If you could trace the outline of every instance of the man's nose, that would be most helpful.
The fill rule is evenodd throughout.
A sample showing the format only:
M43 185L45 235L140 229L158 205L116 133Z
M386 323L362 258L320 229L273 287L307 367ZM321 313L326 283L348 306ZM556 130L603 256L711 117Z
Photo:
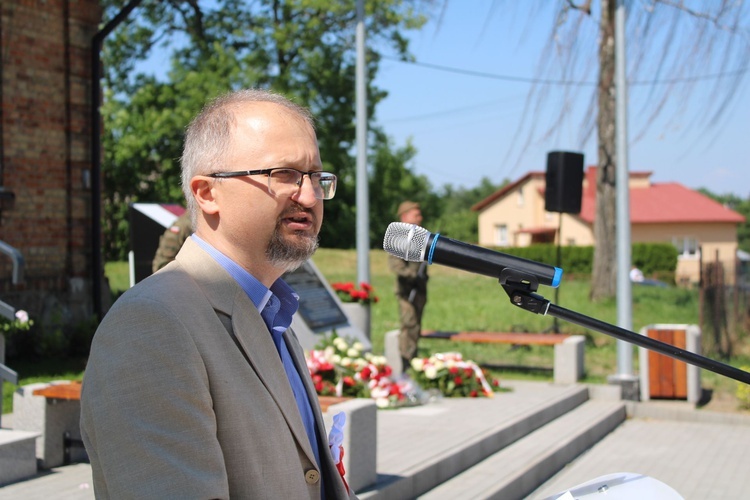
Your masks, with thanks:
M309 175L303 175L300 181L298 189L293 197L297 202L304 206L313 206L320 201L315 195L315 189L312 180Z

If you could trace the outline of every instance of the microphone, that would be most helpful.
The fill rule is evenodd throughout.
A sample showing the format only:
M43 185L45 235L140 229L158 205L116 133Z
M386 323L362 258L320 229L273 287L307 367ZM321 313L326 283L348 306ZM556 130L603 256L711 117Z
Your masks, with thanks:
M559 268L530 260L494 251L441 236L438 232L434 234L417 225L393 221L387 228L384 239L383 247L386 252L403 260L415 262L427 262L430 266L433 262L466 271L500 279L503 284L508 277L529 281L534 280L538 283L557 288L562 278L563 270Z

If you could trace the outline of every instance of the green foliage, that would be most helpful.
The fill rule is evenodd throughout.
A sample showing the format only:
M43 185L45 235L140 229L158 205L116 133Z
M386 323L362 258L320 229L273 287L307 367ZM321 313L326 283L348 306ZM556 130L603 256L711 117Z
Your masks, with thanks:
M651 276L655 274L667 273L671 272L673 277L677 265L678 257L678 251L673 245L666 243L635 243L632 247L631 259L634 266L638 267L647 276Z
M743 199L733 194L717 195L705 189L699 189L701 193L717 201L727 207L739 213L745 217L745 222L738 224L738 247L745 251L750 252L750 197Z
M9 320L4 317L0 317L0 335L4 335L6 339L17 334L23 334L29 331L35 322L29 319L25 312L26 311L18 311L22 313L21 318L18 313L14 320Z
M513 247L497 249L503 252L527 259L537 261L563 268L566 274L577 275L581 274L590 275L592 271L593 255L593 246L564 246L560 248L560 265L558 266L557 255L557 246L553 244L537 244L526 247ZM677 263L677 250L673 245L662 243L637 243L632 245L632 261L634 265L643 271L646 275L673 276Z
M60 312L54 312L47 320L45 326L35 325L6 336L6 357L14 363L19 360L27 360L39 358L50 359L82 356L88 354L91 342L98 323L95 316L76 324L69 324Z
M144 3L134 12L135 20L121 25L106 41L103 57L106 74L105 102L102 111L104 123L104 210L105 254L107 260L124 260L128 247L127 206L133 202L182 202L178 164L185 126L207 100L233 89L255 86L275 90L310 108L316 118L317 135L324 167L338 174L341 180L335 200L326 204L326 215L339 224L323 226L321 242L326 247L352 247L355 235L355 164L353 154L355 139L355 0L332 2L325 0L218 0L209 7L195 4L190 8L178 0ZM427 21L422 11L429 6L405 0L386 0L366 3L368 99L368 116L373 118L376 106L386 95L372 84L380 62L379 49L408 57L405 30L418 29ZM413 183L426 192L430 190L425 179L411 175L405 165L415 153L410 145L394 151L373 124L373 172L400 170L404 178L414 177L402 189ZM170 70L164 80L136 72L136 63L147 58L156 45L170 54ZM388 191L392 184L373 184L373 192L383 189L387 208L402 192ZM113 16L121 7L119 2L105 0L105 18ZM374 221L374 234L381 230L382 221Z
M373 130L375 141L370 161L373 166L370 178L369 200L370 204L370 240L372 248L382 248L382 241L388 224L396 219L397 206L406 199L421 202L426 220L430 217L430 207L435 204L434 196L431 192L431 186L426 177L413 174L409 166L416 154L416 150L410 141L402 148L395 148L388 137L379 130ZM351 228L351 233L355 232L355 224ZM354 178L350 184L354 186ZM341 245L345 247L353 245Z

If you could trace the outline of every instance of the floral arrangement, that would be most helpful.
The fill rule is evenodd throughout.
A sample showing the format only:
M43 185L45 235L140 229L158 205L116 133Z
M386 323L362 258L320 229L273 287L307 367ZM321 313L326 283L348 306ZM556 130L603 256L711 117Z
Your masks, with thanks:
M493 397L495 391L499 390L499 381L493 379L474 362L463 359L461 353L437 353L428 358L416 358L411 361L411 370L417 383L424 389L437 389L444 397Z
M453 397L491 397L500 389L498 380L493 379L472 361L463 360L460 353L440 353L427 358L412 359L411 370L414 376L403 375L397 378L392 377L392 369L387 363L385 357L363 352L363 346L360 342L349 343L335 333L320 343L307 356L307 366L318 394L324 396L340 396L373 398L379 408L394 408L419 405L440 396Z
M0 317L0 333L7 335L22 331L29 331L34 322L30 320L27 312L23 310L17 310L15 313L15 319L11 321Z
M376 303L380 300L374 293L373 287L367 283L362 282L359 289L351 282L338 282L336 283L332 283L332 287L341 301L347 303L360 303L365 304Z
M324 396L370 397L374 399L378 408L392 408L420 404L422 395L420 388L408 377L392 378L392 369L387 363L385 357L363 352L363 346L360 342L349 343L334 332L331 337L321 342L316 349L308 353L307 365L317 393Z

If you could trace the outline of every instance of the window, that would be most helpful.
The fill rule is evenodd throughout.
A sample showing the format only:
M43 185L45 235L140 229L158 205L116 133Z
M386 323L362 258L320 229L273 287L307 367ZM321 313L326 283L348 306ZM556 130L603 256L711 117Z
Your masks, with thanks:
M519 207L523 207L524 205L524 195L523 188L521 188L518 190L517 199L517 206Z
M495 226L495 246L508 246L509 242L508 241L508 234L507 225L503 224Z
M697 238L693 237L673 237L672 240L673 245L678 249L678 257L683 258L695 258L699 257L699 246Z

